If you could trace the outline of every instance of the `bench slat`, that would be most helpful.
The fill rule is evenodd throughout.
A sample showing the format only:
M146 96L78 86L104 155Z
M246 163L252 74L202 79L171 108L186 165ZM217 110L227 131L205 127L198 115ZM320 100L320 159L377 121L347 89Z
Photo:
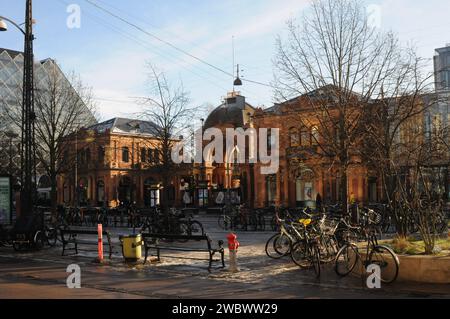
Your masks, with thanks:
M79 249L77 245L93 245L98 246L98 239L90 241L86 239L81 239L76 235L93 235L97 236L99 231L84 229L73 229L67 228L65 229L61 229L60 233L62 241L63 247L62 255L64 256L64 252L67 250L75 250L76 255L78 252L78 250L83 251L94 251L94 249L89 250L85 249ZM109 259L111 259L112 255L112 251L113 247L111 241L111 237L109 232L103 229L102 234L106 237L106 241L103 242L103 245L108 245ZM74 248L66 247L70 244L74 245ZM69 238L65 237L65 235L69 235Z
M212 258L215 253L220 253L221 257L222 267L225 267L224 260L224 249L219 240L219 248L212 248L211 245L212 240L207 234L201 235L186 235L164 234L149 233L145 233L141 235L144 240L145 255L144 264L146 263L148 256L148 251L151 249L155 249L157 253L157 258L160 262L160 250L186 251L199 252L206 252L210 254L208 259L209 263L208 272L212 266L212 262L219 261ZM157 242L153 241L150 243L145 239L148 238L155 240L162 239L175 240L206 241L207 245L207 249L173 246L168 246L168 242L161 245ZM179 245L183 243L177 243Z

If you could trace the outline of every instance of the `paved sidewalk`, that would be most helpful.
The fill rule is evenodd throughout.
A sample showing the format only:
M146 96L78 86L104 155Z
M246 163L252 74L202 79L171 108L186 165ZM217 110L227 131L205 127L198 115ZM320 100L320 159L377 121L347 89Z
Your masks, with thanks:
M93 263L96 254L81 254L77 256L61 256L61 246L36 252L13 253L12 249L0 248L0 298L225 298L417 298L450 298L450 285L428 285L398 282L373 290L366 288L361 278L354 276L339 278L334 272L331 265L323 265L321 280L316 280L311 271L299 269L288 258L273 260L267 257L264 250L266 240L271 236L272 232L239 232L238 236L241 246L238 253L239 273L233 274L225 270L215 269L210 274L207 270L207 261L202 261L176 257L199 257L193 253L162 252L162 263L154 263L127 265L122 261L118 239L118 234L125 234L131 231L126 229L113 229L116 255L112 259L103 265ZM81 281L82 289L67 289L66 284L66 267L74 262L81 267ZM207 233L215 240L225 240L228 232L218 229L216 216L201 216L200 219L204 225Z

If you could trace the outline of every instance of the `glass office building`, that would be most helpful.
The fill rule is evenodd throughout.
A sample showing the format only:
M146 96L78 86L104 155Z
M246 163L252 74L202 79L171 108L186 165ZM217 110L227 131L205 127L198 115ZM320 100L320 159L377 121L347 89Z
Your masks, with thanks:
M24 62L24 57L22 52L5 49L0 48L0 174L7 174L17 178L20 174L20 158L19 153L21 137L20 122L20 118L22 103L23 70ZM50 59L46 59L41 61L35 61L34 68L34 79L35 91L46 92L48 92L49 77L52 72L56 72L56 76L61 80L63 86L69 90L74 90L54 60ZM94 117L90 112L86 112L87 118L82 121L89 125L97 122Z

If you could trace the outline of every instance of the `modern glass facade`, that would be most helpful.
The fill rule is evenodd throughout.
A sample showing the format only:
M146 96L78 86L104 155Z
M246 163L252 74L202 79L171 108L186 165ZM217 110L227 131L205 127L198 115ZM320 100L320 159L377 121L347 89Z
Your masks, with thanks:
M20 123L20 119L22 100L23 68L24 62L24 58L21 52L0 48L0 174L8 174L18 177L20 168L20 158L19 153L21 136ZM46 59L41 61L35 61L34 68L34 79L35 91L44 92L43 97L48 90L49 76L61 78L63 83L64 89L73 90L71 85L53 59ZM94 117L90 112L86 112L89 118L85 119L86 123L90 124L97 123Z

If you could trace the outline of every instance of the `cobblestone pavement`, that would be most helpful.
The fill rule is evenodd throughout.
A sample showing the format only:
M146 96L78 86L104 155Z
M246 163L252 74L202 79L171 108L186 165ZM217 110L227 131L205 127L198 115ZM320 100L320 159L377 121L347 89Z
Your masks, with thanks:
M217 269L207 272L207 261L191 259L199 257L208 257L204 253L162 252L162 262L127 264L123 262L118 239L119 234L129 234L132 229L111 229L115 253L112 259L101 265L94 263L95 253L82 253L77 256L60 256L63 249L59 246L36 252L13 253L12 249L0 248L0 298L450 298L450 285L429 285L397 282L378 289L367 289L364 280L355 276L340 278L333 272L332 265L324 265L321 278L316 280L311 271L300 269L287 258L273 261L264 254L265 241L274 233L268 231L262 232L236 232L240 245L238 255L239 273L231 273L224 269ZM217 216L198 216L208 234L214 241L226 239L227 232L217 228ZM78 264L81 268L81 281L82 289L66 289L66 266L73 263ZM229 256L226 252L226 263Z

